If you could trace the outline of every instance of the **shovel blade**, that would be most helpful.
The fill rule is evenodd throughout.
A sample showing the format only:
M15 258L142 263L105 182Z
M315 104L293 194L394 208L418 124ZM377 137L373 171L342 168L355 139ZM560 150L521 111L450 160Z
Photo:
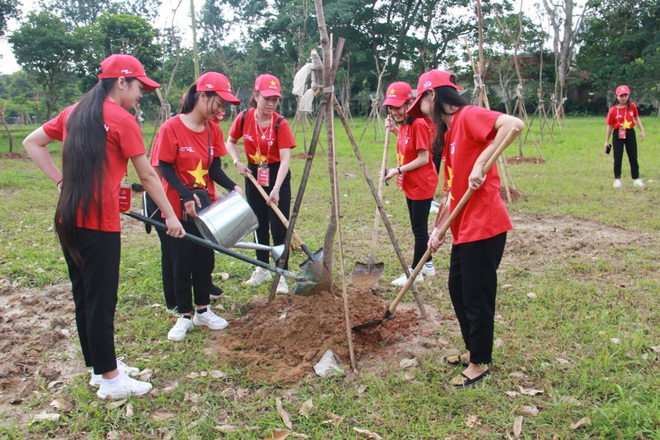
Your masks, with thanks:
M383 262L363 264L365 263L356 262L351 277L353 285L358 288L368 288L374 285L379 281L383 274L384 268L384 264Z
M392 314L389 309L388 309L382 319L373 319L367 322L352 327L352 331L361 331L366 329L375 327L381 324L386 321L396 318L396 315Z

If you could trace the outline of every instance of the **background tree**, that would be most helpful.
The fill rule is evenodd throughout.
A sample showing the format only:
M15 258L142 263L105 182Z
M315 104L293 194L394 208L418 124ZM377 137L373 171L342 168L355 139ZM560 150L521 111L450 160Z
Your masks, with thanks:
M627 83L632 86L637 99L647 96L657 100L657 93L660 86L660 18L660 2L648 0L622 1L600 0L594 9L594 13L585 23L585 27L580 36L582 44L577 60L579 69L587 73L592 87L596 89L599 95L607 97L604 103L605 109L611 102L612 92L618 84Z
M97 0L40 0L39 4L43 10L47 10L57 15L64 21L76 27L87 26L93 25L96 21L98 17L105 13L114 14L126 14L137 15L151 22L155 21L161 4L161 0L133 0L129 1Z
M69 85L74 82L72 76L73 70L72 61L74 57L74 46L72 34L68 25L56 16L48 12L33 13L31 12L17 30L8 39L12 46L15 58L28 75L30 82L43 91L42 98L46 111L46 118L51 118L60 98Z
M11 19L20 19L20 12L18 8L18 0L0 0L0 37L4 37L6 33L7 29L8 21Z

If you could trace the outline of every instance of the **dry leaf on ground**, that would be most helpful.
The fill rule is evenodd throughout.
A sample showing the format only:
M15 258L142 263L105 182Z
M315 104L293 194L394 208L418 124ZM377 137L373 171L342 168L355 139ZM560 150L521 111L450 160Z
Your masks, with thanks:
M538 390L529 388L530 389L526 389L520 386L517 388L519 388L521 393L524 394L533 396L538 394L542 394L546 391L542 390Z
M367 436L368 439L381 440L383 440L381 436L373 432L355 427L353 427L353 431L354 431L359 434Z
M478 417L477 415L468 415L465 422L465 425L470 428L474 427L475 423L476 424Z
M591 425L591 421L588 417L584 417L577 422L570 425L571 429L576 430L582 427L587 425Z
M519 438L522 433L523 421L524 420L523 416L519 416L515 418L514 423L513 429L514 431L514 436L515 438Z
M283 440L293 433L293 431L289 430L275 430L272 436L268 436L263 439L265 440Z
M281 418L285 426L290 429L293 429L292 424L290 420L290 415L283 409L281 400L278 396L276 399L276 405L277 411Z
M515 412L522 415L526 415L534 417L538 416L539 412L538 408L535 406L520 406L522 407L518 408Z
M313 407L313 405L312 398L309 399L303 403L299 411L299 414L307 419L309 418L309 412Z

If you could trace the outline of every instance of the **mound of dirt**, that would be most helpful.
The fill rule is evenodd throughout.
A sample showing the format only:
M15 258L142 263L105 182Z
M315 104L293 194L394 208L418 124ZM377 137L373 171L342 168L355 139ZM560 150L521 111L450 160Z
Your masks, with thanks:
M350 365L350 356L344 309L344 303L341 288L334 288L337 293L325 292L307 297L296 296L278 297L270 303L260 298L252 302L245 317L232 321L226 332L216 337L217 343L211 345L216 353L236 367L244 369L249 380L273 383L298 381L309 374L313 374L313 367L327 350L332 350L342 365ZM396 318L359 332L353 332L353 345L356 360L361 367L376 359L380 362L394 362L401 356L418 356L420 352L438 346L433 340L433 334L437 326L433 313L427 310L430 319L420 320L415 304L400 304L396 311ZM351 326L382 319L390 304L368 290L356 290L351 288L348 292Z

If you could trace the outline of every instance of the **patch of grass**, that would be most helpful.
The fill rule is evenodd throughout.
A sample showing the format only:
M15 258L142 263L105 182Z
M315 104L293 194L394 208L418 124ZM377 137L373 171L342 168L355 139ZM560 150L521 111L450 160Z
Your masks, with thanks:
M660 195L660 119L645 118L646 140L640 143L640 169L647 188L633 189L624 157L624 188L612 189L612 159L601 151L605 126L602 118L570 118L562 134L555 129L553 144L548 139L538 147L546 163L508 165L521 199L507 207L512 214L553 218L559 228L578 219L632 237L605 248L596 235L571 248L563 247L558 236L555 251L528 246L506 254L500 273L493 375L484 384L467 391L447 390L446 383L460 371L443 365L440 354L422 357L416 369L404 370L387 364L340 379L308 378L299 383L270 385L251 382L249 370L208 354L209 334L195 329L178 345L165 340L175 318L164 312L161 288L158 240L155 233L148 235L131 219L123 219L122 258L116 325L118 352L139 367L154 369L152 381L159 391L178 382L175 390L146 399L132 398L117 408L97 399L85 373L75 377L62 388L50 390L45 385L20 407L30 415L45 410L54 398L72 403L59 420L19 426L7 418L0 428L0 438L104 438L111 431L136 438L263 438L285 427L275 407L279 397L297 432L313 438L335 439L358 438L352 427L369 430L391 439L466 438L498 439L512 437L514 420L522 406L538 407L538 417L524 416L524 438L606 438L657 439L660 428L660 314L659 281ZM67 281L66 268L51 224L58 190L27 160L0 158L0 277L36 289ZM349 276L355 261L367 261L372 233L374 203L342 127L337 123L338 168L346 268ZM312 251L322 247L330 209L326 148L319 148L296 228ZM227 315L242 316L255 296L266 296L269 287L248 287L242 283L253 269L248 265L217 254L215 280L226 291L222 302ZM403 195L392 185L385 188L384 204L406 259L412 258L412 238ZM453 315L446 290L447 246L433 257L438 275L421 289L426 302L446 315ZM387 283L403 272L382 225L375 260L385 262L384 297L392 299L398 292ZM359 145L372 179L376 179L384 145L368 131ZM440 324L436 335L457 351L463 348L454 323L447 321ZM300 181L304 159L292 160L294 194ZM298 412L307 399L314 401L308 418ZM366 120L354 120L353 133L359 138ZM306 257L297 250L291 257L292 269ZM523 151L529 156L537 155L529 137ZM586 416L591 422L576 430L570 426ZM338 249L335 245L335 278L339 277ZM221 425L236 426L236 432L219 432ZM220 370L226 375L215 379L207 372ZM231 165L227 173L243 185ZM508 157L518 154L515 144L507 152ZM543 391L533 396L522 392L531 389ZM133 417L127 417L127 404L132 405ZM220 281L222 271L230 275L228 281ZM131 182L138 180L129 165ZM57 155L57 144L48 148Z

